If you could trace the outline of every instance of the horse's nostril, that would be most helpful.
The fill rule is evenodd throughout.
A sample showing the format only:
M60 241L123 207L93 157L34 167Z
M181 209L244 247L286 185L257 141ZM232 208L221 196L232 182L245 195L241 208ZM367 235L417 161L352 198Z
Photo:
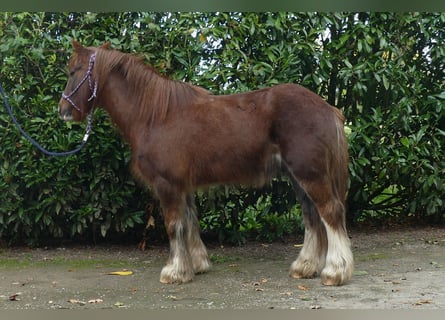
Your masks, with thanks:
M73 119L73 115L72 110L71 110L68 108L62 108L60 105L59 107L59 116L62 120L67 121L72 121Z

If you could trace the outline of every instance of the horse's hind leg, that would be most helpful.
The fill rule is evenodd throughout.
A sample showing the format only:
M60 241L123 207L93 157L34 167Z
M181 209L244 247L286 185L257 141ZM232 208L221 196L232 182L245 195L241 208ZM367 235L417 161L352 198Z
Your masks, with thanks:
M339 200L333 192L326 176L319 181L312 181L306 184L303 184L303 188L311 199L320 216L326 232L327 242L327 251L325 265L320 275L324 285L341 285L345 283L351 278L353 270L353 257L345 225L345 210L343 202Z
M294 188L301 204L305 228L304 243L302 248L296 260L292 264L289 271L290 276L296 278L311 278L320 274L325 265L327 246L327 240L325 227L321 220L316 208L310 199L300 187L296 181L293 182Z
M353 269L353 254L352 254L350 241L345 226L345 209L343 203L337 199L333 198L329 201L318 205L318 209L325 227L328 241L328 248L325 268L322 270L321 275L322 283L326 285L340 285L345 283L352 277Z
M205 245L202 241L200 235L200 231L199 222L196 215L196 208L193 200L193 196L189 194L186 200L186 206L185 219L187 228L186 243L191 257L194 273L202 273L207 271L210 267L210 263Z
M342 285L351 278L353 269L353 258L345 225L345 210L344 205L337 194L331 180L326 174L298 175L304 171L293 170L291 165L287 166L298 198L301 203L305 226L305 235L303 247L299 255L290 268L290 276L297 278L310 278L320 274L323 285ZM305 168L301 165L298 165L294 161L293 168Z

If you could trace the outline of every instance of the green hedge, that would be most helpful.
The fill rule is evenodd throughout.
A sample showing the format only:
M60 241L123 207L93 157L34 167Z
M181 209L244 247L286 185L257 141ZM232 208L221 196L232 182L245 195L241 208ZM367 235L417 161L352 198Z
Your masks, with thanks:
M445 222L445 214L443 209L445 166L443 147L445 143L444 33L445 14L421 13L97 13L0 13L0 34L1 82L18 119L26 131L49 149L62 151L76 147L83 136L85 124L65 124L57 118L57 104L66 82L66 64L70 55L72 37L86 45L99 45L108 40L114 48L129 52L143 54L147 62L169 77L198 84L217 94L246 91L284 82L302 83L343 110L347 118L347 129L350 145L350 184L348 203L350 222L383 223L395 221ZM118 237L141 233L152 211L158 219L156 238L163 234L156 203L149 191L135 183L128 170L129 152L105 113L97 111L94 116L93 133L85 149L74 157L58 158L45 157L20 136L5 112L0 112L0 138L2 149L0 156L0 237L10 243L38 244L55 239L88 239ZM204 232L222 241L241 242L250 237L271 240L302 229L301 218L287 179L279 177L261 191L221 187L198 193L197 200Z

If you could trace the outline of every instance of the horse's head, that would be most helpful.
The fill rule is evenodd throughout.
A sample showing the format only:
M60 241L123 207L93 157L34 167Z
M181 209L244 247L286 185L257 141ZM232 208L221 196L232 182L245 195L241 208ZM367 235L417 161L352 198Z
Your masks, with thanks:
M59 116L66 121L82 121L93 109L97 92L97 82L94 78L93 72L97 49L92 47L86 48L74 40L73 41L74 52L69 61L68 67L69 75L68 81L59 103ZM109 44L107 43L100 48L107 48Z

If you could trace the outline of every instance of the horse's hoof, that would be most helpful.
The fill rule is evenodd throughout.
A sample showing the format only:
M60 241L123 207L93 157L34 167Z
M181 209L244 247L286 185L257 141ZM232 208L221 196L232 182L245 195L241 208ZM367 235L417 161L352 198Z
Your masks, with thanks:
M195 274L200 274L205 273L210 269L211 265L210 261L207 259L202 259L199 264L194 264L193 269Z
M164 284L181 284L189 282L191 282L193 278L171 278L163 276L160 277L160 282Z
M289 275L291 278L300 279L311 279L316 277L317 275L317 273L316 272L312 273L308 273L304 274L300 272L291 271L290 270Z
M297 260L293 262L289 270L289 276L293 278L300 279L309 279L313 278L317 276L317 268L314 266L317 264L308 260L302 260L297 258Z
M167 265L162 269L160 277L160 282L166 284L173 284L175 283L180 284L189 282L193 280L193 273L181 272L179 272L171 266Z
M321 282L323 285L330 286L340 286L346 284L349 280L351 278L352 272L346 272L346 271L335 273L329 273L324 270L321 274Z
M327 278L322 278L322 279L321 283L326 286L339 286L345 284L341 281L341 277L335 278L329 278L325 277Z

